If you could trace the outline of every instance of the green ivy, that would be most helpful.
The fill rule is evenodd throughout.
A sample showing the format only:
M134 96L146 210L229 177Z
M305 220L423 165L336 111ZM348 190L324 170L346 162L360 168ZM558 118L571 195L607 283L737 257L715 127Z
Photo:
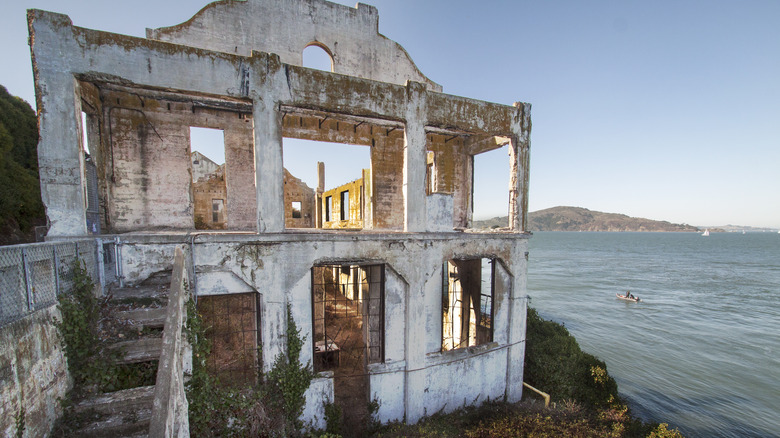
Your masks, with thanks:
M26 423L25 414L24 410L20 407L15 419L16 433L16 438L20 438L24 437L24 432L26 428Z
M190 300L187 304L186 335L192 345L193 357L193 371L186 388L189 405L189 423L191 435L200 437L287 436L299 436L302 425L299 419L305 405L305 393L314 375L309 363L305 366L300 363L300 355L304 341L287 306L287 353L277 356L273 367L266 376L258 375L257 384L239 388L222 385L218 377L211 375L207 368L207 359L211 351L211 344L206 335L207 330L194 302Z
M60 335L67 360L68 367L76 387L99 383L103 379L100 372L106 368L105 363L100 363L93 359L106 354L98 334L98 325L100 317L100 305L94 293L95 286L83 263L77 259L72 267L73 289L70 294L63 294L58 297L60 311L62 319L55 323Z
M311 364L307 363L304 367L300 362L300 355L305 339L301 337L300 332L292 316L289 303L286 310L287 320L286 338L287 342L287 354L281 354L276 357L273 367L269 372L267 378L267 384L275 401L280 404L288 423L293 425L296 430L302 427L299 418L303 411L305 404L305 394L314 376Z

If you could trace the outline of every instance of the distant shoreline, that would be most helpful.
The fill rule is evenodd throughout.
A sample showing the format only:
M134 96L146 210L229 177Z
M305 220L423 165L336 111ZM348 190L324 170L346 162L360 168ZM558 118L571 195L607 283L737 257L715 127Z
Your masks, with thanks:
M701 233L708 229L710 233L735 233L778 232L775 229L733 225L715 226L695 226L687 224L679 224L642 218L630 217L623 214L599 212L577 207L560 206L528 213L527 231L595 232L682 232ZM508 216L503 216L490 219L473 221L473 229L493 229L506 227L508 223Z

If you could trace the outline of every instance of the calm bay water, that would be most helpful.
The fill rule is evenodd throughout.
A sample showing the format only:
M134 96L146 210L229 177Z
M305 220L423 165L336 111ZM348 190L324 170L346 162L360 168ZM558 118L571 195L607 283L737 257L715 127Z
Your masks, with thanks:
M640 418L668 423L690 437L780 437L780 233L713 233L709 238L693 233L608 233L536 232L530 241L528 289L532 304L544 318L564 323L583 349L605 361L610 374L617 380L621 394ZM618 301L614 295L627 290L641 298L641 303Z

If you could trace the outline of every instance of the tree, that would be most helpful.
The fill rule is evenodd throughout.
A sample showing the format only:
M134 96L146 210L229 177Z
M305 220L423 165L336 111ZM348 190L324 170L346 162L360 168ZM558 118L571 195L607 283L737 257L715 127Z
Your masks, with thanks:
M28 103L18 97L10 95L4 87L0 84L0 227L19 227L23 233L31 228L33 220L43 218L44 211L41 199L38 173L37 152L38 133L35 113Z

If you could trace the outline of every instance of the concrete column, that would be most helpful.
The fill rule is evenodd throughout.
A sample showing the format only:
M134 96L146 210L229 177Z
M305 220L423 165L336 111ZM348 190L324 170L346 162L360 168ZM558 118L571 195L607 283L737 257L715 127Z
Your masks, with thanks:
M404 163L403 184L404 206L404 232L420 232L425 231L427 214L425 185L426 169L426 136L425 132L426 96L426 88L424 84L407 80L407 99L406 122L404 134Z
M257 52L253 52L253 75L250 80L252 84L254 131L256 186L257 208L257 232L262 233L282 232L284 228L284 184L282 144L282 117L278 109L278 103L275 91L276 77L281 70L281 65L278 55Z
M324 192L325 182L325 166L324 162L317 162L317 171L318 185L315 192L315 228L323 228L323 211L322 196Z
M406 367L405 397L406 421L409 425L415 423L428 414L433 414L426 411L426 376L428 372L425 367L427 334L427 317L425 301L426 296L441 294L440 284L436 281L429 281L437 276L425 278L422 270L413 273L406 279L410 282L406 303L405 351ZM425 272L437 272L435 268L431 268Z
M250 122L241 121L236 123L224 130L226 165L226 178L227 198L226 205L228 230L253 230L256 226L257 215L255 202L250 199L256 194L255 180L256 176L254 158L254 133Z
M510 162L510 187L509 224L512 230L518 232L527 231L529 170L531 121L530 116L531 104L516 102L514 105L517 110L513 119L509 150Z
M49 226L48 237L87 235L86 218L84 162L81 141L81 106L74 78L69 74L53 74L48 77L39 77L36 86L36 92L39 102L45 104L45 111L40 111L40 140L37 148L42 201L45 207Z

